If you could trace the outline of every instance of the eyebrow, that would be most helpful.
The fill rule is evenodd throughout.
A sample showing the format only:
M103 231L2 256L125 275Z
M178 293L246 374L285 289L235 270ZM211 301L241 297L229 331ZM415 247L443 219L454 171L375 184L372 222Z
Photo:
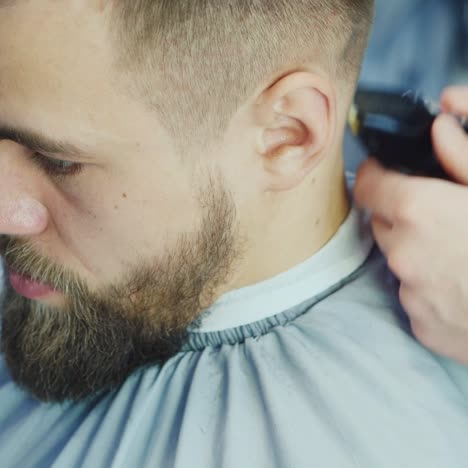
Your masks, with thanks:
M88 152L85 149L68 142L58 140L54 140L42 134L31 130L11 127L7 126L0 126L0 140L5 139L10 140L35 152L42 153L54 156L64 155L78 158Z

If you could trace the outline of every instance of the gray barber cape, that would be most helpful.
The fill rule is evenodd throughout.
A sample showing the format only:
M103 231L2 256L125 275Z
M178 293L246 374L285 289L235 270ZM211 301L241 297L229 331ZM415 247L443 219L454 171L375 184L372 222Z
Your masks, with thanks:
M152 367L133 373L119 390L86 403L44 404L32 399L12 382L5 364L0 360L0 468L101 468L145 468L468 468L468 368L434 355L415 340L397 300L398 286L387 270L385 260L373 245L368 228L355 208L330 243L306 262L265 282L226 294L205 313L200 328L193 328L185 348L162 367Z

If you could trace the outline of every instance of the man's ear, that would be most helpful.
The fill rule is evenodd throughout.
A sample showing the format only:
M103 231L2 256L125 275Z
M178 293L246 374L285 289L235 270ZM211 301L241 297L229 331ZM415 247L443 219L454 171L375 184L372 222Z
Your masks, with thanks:
M288 190L299 185L320 161L332 144L336 130L336 101L334 89L330 81L311 72L295 72L284 77L262 93L256 103L255 118L261 130L258 136L257 153L262 159L262 164L265 171L266 183L265 190L270 191Z

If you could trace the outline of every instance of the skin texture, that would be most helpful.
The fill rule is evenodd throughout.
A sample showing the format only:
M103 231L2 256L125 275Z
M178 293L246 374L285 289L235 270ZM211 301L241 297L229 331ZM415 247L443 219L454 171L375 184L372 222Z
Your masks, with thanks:
M301 71L293 70L273 82L263 84L235 113L221 142L191 151L190 158L182 158L160 120L141 102L131 99L115 78L114 54L106 27L108 12L107 2L34 0L14 3L2 9L0 20L0 136L0 197L0 253L12 269L54 286L57 292L39 300L28 300L10 288L2 312L2 350L14 379L35 397L47 401L80 400L118 387L132 371L147 364L162 364L179 350L190 324L194 325L204 310L226 292L270 278L309 258L332 237L350 210L343 172L342 143L347 111L353 94L350 85L345 90L325 70L312 64ZM34 149L24 142L13 141L12 128L33 131L62 144L79 148L72 154L49 154L45 156L83 164L82 171L72 176L57 177L47 173L34 158Z
M455 179L457 183L406 176L385 169L374 161L366 162L359 171L355 188L356 199L364 207L372 211L374 233L381 248L388 259L389 266L401 281L400 298L409 316L415 336L429 349L468 365L468 285L466 280L468 273L468 223L466 215L468 203L468 138L457 122L452 116L446 114L439 117L433 128L433 141L436 153L443 166ZM444 91L441 100L442 108L448 113L468 116L468 88L453 87Z

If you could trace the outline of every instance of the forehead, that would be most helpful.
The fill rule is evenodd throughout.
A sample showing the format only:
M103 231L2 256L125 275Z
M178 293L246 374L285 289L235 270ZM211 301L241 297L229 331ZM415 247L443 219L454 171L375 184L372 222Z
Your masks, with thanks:
M32 110L44 106L53 111L61 111L62 106L70 106L70 98L74 98L75 112L90 99L105 92L102 80L108 70L110 57L102 21L88 9L76 5L81 2L32 0L14 2L14 5L3 7L0 16L0 111L14 113L16 107L25 104ZM8 103L9 109L3 109Z
M107 137L114 139L143 139L145 135L155 133L155 118L145 129L144 105L129 98L116 82L115 54L110 37L106 12L92 5L99 3L80 0L16 0L5 6L0 5L0 124L32 129L43 134L66 140L76 137L78 133L95 140Z

